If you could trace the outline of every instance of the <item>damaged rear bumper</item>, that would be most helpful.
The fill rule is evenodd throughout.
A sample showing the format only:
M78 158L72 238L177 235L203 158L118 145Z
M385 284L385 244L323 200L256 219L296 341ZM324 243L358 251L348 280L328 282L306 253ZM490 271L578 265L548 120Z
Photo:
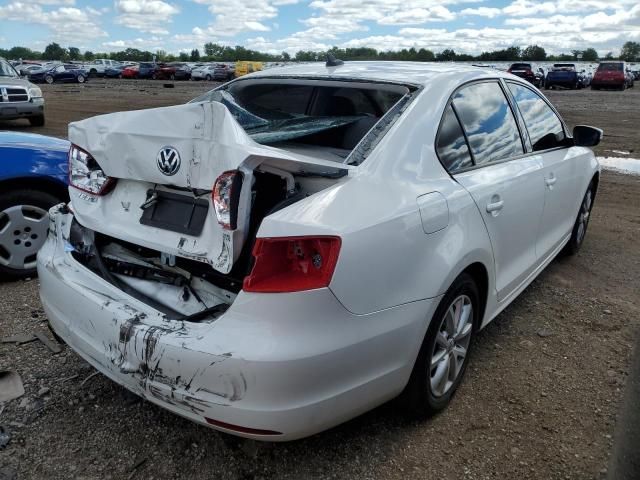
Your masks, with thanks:
M353 315L342 306L327 288L292 294L240 294L226 312L214 320L196 323L168 319L159 312L123 292L76 261L69 251L68 235L72 216L58 206L52 208L49 237L38 256L42 303L52 327L73 349L102 373L140 396L177 414L227 432L255 439L282 441L305 437L343 422L394 397L406 384L426 328L425 319L432 315L439 299L424 300L367 315Z

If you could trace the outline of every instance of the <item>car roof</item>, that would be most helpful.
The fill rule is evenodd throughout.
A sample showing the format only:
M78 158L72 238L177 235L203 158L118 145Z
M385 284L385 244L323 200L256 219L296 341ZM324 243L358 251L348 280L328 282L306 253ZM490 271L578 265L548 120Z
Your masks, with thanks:
M467 65L447 63L407 62L385 61L354 61L335 67L327 67L324 62L317 62L291 66L277 67L260 71L243 76L243 78L294 77L325 78L338 80L343 79L390 82L408 84L425 85L451 77L463 77L465 81L476 79L501 77L506 78L518 78L510 74L491 68L485 68Z

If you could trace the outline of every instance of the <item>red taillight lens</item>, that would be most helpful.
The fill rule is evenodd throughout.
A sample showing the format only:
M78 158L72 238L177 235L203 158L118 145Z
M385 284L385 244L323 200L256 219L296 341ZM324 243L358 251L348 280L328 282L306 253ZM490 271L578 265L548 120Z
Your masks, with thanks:
M115 179L107 176L92 156L87 152L76 145L72 144L69 151L68 164L69 162L69 181L71 186L90 194L97 195L103 195L109 192L115 184Z
M216 180L213 187L212 196L214 208L218 222L224 228L230 230L235 230L237 226L237 215L239 199L243 177L242 173L236 170L223 172Z
M255 261L251 274L244 279L243 290L250 292L276 293L301 291L327 287L331 280L338 258L341 245L341 238L333 236L320 236L316 237L297 237L263 238L257 239L253 252Z

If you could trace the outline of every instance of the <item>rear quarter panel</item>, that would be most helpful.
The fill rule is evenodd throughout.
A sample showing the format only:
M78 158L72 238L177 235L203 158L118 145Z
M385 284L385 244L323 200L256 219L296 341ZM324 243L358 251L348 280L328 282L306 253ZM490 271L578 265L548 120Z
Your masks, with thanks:
M329 287L351 313L364 314L406 303L438 296L445 292L462 270L472 263L481 262L489 272L489 284L493 285L493 257L487 232L471 197L441 166L434 150L433 144L441 116L450 93L459 83L459 77L449 87L422 92L394 125L365 162L355 172L335 186L309 197L266 218L258 233L258 237L299 235L338 235L343 239L338 263ZM430 234L423 229L417 197L437 191L448 201L449 221L445 228ZM422 206L423 212L429 213L429 204Z
M69 141L37 135L15 134L3 131L0 135L0 180L9 180L14 178L47 177L54 179L62 184L66 184L68 175L67 158Z

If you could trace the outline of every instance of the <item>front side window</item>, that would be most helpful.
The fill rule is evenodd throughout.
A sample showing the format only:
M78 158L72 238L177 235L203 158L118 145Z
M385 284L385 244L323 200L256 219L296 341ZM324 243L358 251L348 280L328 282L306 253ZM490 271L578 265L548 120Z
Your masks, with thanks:
M531 142L534 151L539 151L563 146L566 137L562 123L556 114L542 98L533 91L526 87L515 83L508 82L508 86L515 100L517 106L523 117Z
M509 104L498 82L483 82L470 85L459 90L453 98L453 104L468 138L469 143L476 165L503 160L523 154L524 150L517 125Z
M6 60L2 59L0 59L0 77L16 77L18 76L15 70Z
M445 111L442 120L436 143L436 151L441 162L447 171L454 173L464 168L471 167L473 164L465 138L462 129L454 112L450 104Z

